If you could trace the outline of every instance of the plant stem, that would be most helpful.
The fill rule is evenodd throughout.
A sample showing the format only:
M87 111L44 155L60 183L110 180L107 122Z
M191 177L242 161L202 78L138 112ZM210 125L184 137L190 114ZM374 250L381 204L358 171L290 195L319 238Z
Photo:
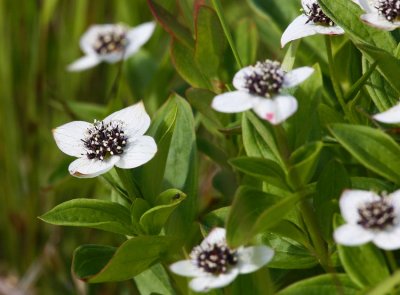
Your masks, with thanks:
M321 235L319 226L317 221L313 210L310 203L305 199L300 202L300 208L304 222L307 228L310 238L312 244L316 255L321 265L326 271L326 272L330 272L327 250L325 243ZM282 159L286 165L288 172L291 164L289 160L291 154L286 135L284 130L281 125L277 125L274 129L279 148L281 152ZM293 186L294 191L300 193L304 190L304 186L300 182L297 173L291 173L290 175L291 177L290 182Z
M233 40L228 27L225 19L222 12L222 6L220 0L212 0L213 5L215 9L219 19L225 35L227 39L232 51L236 61L240 68L244 68L242 63L239 55L233 42Z
M329 36L325 36L325 41L327 53L329 69L330 75L335 94L344 112L347 117L350 118L350 115L348 111L346 103L343 97L342 91L338 82L335 77L333 54L332 48L331 39Z
M394 273L397 269L397 263L394 255L392 251L385 251L385 253L387 260L389 264L390 270Z

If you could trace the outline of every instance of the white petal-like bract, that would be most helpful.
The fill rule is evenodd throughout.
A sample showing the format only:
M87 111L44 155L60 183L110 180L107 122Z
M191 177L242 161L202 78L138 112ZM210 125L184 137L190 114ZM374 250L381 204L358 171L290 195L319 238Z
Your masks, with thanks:
M213 99L212 104L212 108L220 112L229 113L233 113L242 112L248 110L252 108L255 102L259 99L255 96L243 91L234 91L232 92L228 92L218 95Z
M282 35L281 40L281 46L283 47L288 43L294 40L296 40L304 37L311 36L317 34L316 28L315 30L316 25L312 23L307 23L308 19L309 18L305 15L301 15L296 18L289 25L286 29Z
M97 55L91 54L92 55L87 55L80 58L74 62L72 64L68 65L67 70L70 71L80 71L88 69L93 67L97 65L101 62L101 60Z
M278 95L271 99L260 99L257 104L253 108L254 112L261 118L270 122L271 124L276 125L281 123L291 116L297 111L298 105L297 100L293 97L289 95Z
M274 251L270 248L262 245L260 246L256 246L244 248L239 250L239 259L238 266L240 274L245 274L253 272L257 270L265 265L270 262L274 255Z
M348 246L355 246L359 245L364 244L373 240L374 236L374 234L364 229L360 226L353 224L346 224L337 228L334 233L334 238L337 243L342 244Z
M117 167L125 169L135 168L144 164L151 160L157 152L157 146L153 138L149 136L141 136L129 142L127 147L125 148L124 153L120 156L120 160L115 164Z
M169 267L171 271L179 275L187 277L193 277L206 276L207 274L200 269L196 266L195 266L191 260L183 260L174 263L171 265Z
M115 156L103 161L93 159L89 159L86 157L79 158L72 162L69 166L69 170L70 174L76 177L81 178L92 178L98 176L107 172L112 169L115 164L119 161L119 156Z
M156 26L154 22L148 22L140 25L128 31L127 36L129 42L127 47L126 50L124 58L126 59L138 51L140 47L141 47L149 40L153 33Z
M298 85L307 79L314 73L314 69L310 67L301 67L293 70L285 74L283 85L283 87L288 88L294 87Z
M400 123L400 104L398 104L393 107L381 113L379 113L373 116L374 119L380 122L392 124Z
M77 157L81 157L85 152L84 146L82 140L84 137L87 130L93 126L93 125L87 122L81 121L74 121L60 126L53 130L53 135L56 143L60 150L66 154L72 156Z
M112 121L122 121L125 125L125 133L130 139L135 138L144 134L148 130L151 121L149 116L145 110L143 102L139 102L131 106L115 112L106 117L102 122L108 123Z
M366 23L370 25L379 29L390 31L391 31L399 27L400 27L400 22L396 21L397 22L391 22L387 20L376 12L373 12L361 15L361 19Z
M212 289L220 288L224 287L228 285L236 278L239 273L237 269L234 269L229 272L225 274L221 274L217 276L207 276L197 277L192 280L189 284L189 285L194 291L199 292L206 292Z

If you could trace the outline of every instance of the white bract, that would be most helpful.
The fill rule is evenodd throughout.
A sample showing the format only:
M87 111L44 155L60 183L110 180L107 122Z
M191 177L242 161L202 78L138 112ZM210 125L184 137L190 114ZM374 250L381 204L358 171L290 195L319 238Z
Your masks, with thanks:
M400 249L400 190L396 191L389 195L382 197L373 192L358 190L346 190L342 195L340 201L340 208L342 216L347 223L337 228L334 233L334 238L337 243L349 246L355 246L370 242L372 242L380 248L387 250Z
M146 43L150 38L154 30L155 26L155 22L148 22L132 28L119 24L94 25L87 30L81 38L80 43L81 50L85 53L85 56L77 60L68 66L68 71L81 71L93 67L102 62L114 63L129 57L138 51L142 45Z
M189 284L190 288L197 292L205 292L215 288L221 288L229 284L240 274L245 274L253 272L257 270L266 264L272 259L274 252L272 249L266 246L240 247L236 249L230 249L226 243L226 231L222 228L215 228L210 233L202 242L199 246L195 247L190 254L190 259L176 262L170 266L171 271L179 275L189 277L194 277Z
M281 38L281 46L284 47L288 42L305 37L317 34L336 35L344 34L344 30L338 26L327 16L324 13L321 9L317 1L318 0L301 0L303 14L297 17L286 29L283 34Z
M374 119L381 122L391 124L395 124L400 123L400 103L393 107L381 113L379 113L373 116Z
M309 77L315 70L309 67L302 67L286 73L282 69L279 62L267 60L263 62L259 62L254 66L249 66L242 69L234 75L233 84L237 91L229 92L218 95L213 99L212 107L219 112L230 113L242 112L251 109L261 118L268 121L273 124L279 124L295 113L298 107L297 101L292 95L280 93L285 89L294 87L299 84Z
M53 130L53 134L57 145L61 151L68 155L73 156L78 158L69 165L69 171L71 175L81 178L88 178L95 177L112 169L114 165L120 168L127 169L138 167L152 159L157 150L156 143L152 137L144 135L150 125L150 118L146 112L143 103L141 102L113 113L107 117L102 121L96 121L92 124L84 121L74 121L63 125Z
M365 10L366 14L361 15L361 19L366 23L374 27L384 30L390 31L400 27L400 0L359 0L360 6Z

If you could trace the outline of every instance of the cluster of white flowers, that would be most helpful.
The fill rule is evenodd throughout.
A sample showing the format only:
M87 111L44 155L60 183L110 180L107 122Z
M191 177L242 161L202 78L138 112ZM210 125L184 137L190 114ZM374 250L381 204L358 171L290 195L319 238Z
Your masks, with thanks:
M177 274L188 277L193 277L189 285L195 292L206 292L214 288L220 288L229 284L240 274L247 274L255 271L267 264L273 258L274 252L272 249L266 246L240 247L236 249L230 249L226 242L226 231L222 228L214 228L199 246L195 247L190 254L189 259L176 262L170 266L171 271Z

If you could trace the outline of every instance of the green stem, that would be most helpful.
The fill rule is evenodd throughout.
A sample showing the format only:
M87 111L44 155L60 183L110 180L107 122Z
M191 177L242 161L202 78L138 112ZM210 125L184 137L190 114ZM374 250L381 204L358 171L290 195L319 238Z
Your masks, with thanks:
M319 225L318 227L318 222L316 219L315 214L308 200L303 200L300 204L300 209L302 213L302 216L308 231L312 243L314 247L315 253L321 265L327 273L332 271L329 266L327 249L324 241L321 235Z
M275 135L280 152L283 163L286 167L289 167L290 163L289 162L291 153L285 131L281 125L275 125L273 129L274 129Z
M232 37L229 30L225 19L222 12L222 6L220 0L212 0L213 5L219 18L222 27L225 35L227 39L232 51L236 61L240 68L244 68L242 63L239 55L234 44Z
M331 39L329 36L325 36L325 41L327 53L329 69L330 75L335 94L344 112L347 117L350 118L350 115L348 111L346 103L343 97L343 94L339 84L335 77L333 54L332 48Z
M397 263L394 255L392 251L385 251L385 253L387 260L388 261L391 272L393 272L394 273L397 269Z
M300 208L304 222L307 228L315 253L318 258L321 265L327 272L331 272L329 265L329 258L326 246L321 234L317 219L316 219L314 211L312 208L310 203L305 199L300 202ZM285 132L281 125L278 125L274 128L277 141L281 154L283 160L288 170L290 169L290 161L289 161L291 152L290 150ZM290 181L293 185L293 189L298 193L304 192L304 185L300 184L298 173L291 173L291 177Z

